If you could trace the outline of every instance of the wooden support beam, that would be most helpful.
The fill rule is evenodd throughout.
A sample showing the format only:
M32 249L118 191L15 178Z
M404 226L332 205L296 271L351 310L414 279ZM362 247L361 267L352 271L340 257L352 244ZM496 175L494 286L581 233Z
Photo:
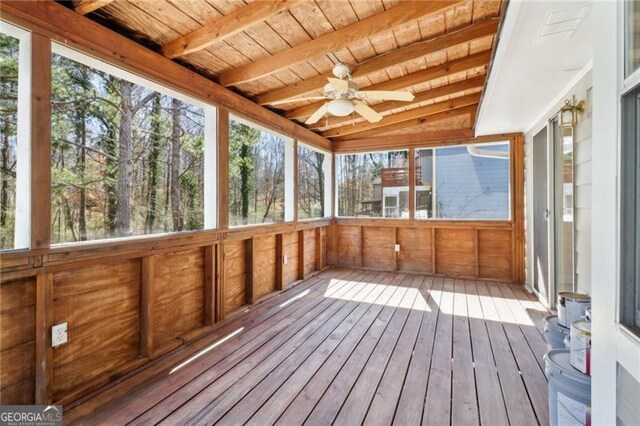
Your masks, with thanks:
M323 254L322 249L322 238L321 227L317 227L315 230L315 270L319 272L322 268L322 258Z
M81 15L85 15L106 6L115 0L81 0L76 3L74 10Z
M428 55L441 50L461 45L477 39L495 34L498 28L499 18L491 18L487 20L476 23L462 29L441 35L431 39L414 43L382 54L364 62L351 66L352 78L356 80L369 74L380 71L391 66L396 65ZM262 105L268 104L308 94L321 89L327 82L327 77L333 77L332 72L328 72L266 93L255 96L254 101Z
M258 23L264 22L275 15L294 6L304 0L275 0L273 1L256 1L245 6L241 6L230 13L216 18L201 27L162 46L161 51L164 56L174 58L196 52L211 46L245 30Z
M524 160L525 156L524 149L524 136L521 134L514 137L510 145L511 153L511 166L512 174L511 178L512 188L512 221L513 225L512 232L512 281L521 284L525 282L525 229L524 220L525 210L524 189L525 183Z
M204 247L205 272L204 281L204 325L209 326L214 324L216 320L216 246L214 245Z
M34 33L49 37L53 40L85 52L98 59L106 61L125 70L152 80L203 102L210 103L237 113L250 120L291 137L302 139L310 144L323 149L330 149L330 142L317 134L265 108L260 107L250 100L225 88L205 77L87 18L54 1L36 1L2 0L2 18ZM43 72L41 68L34 75Z
M217 108L217 182L218 186L217 191L217 197L218 201L217 206L218 213L217 224L219 229L229 229L229 111L224 108Z
M394 271L398 271L398 265L399 255L400 253L395 251L395 247L398 243L398 227L394 226L393 228L394 248L394 265L393 269Z
M415 168L415 148L411 147L408 151L409 163L409 195L408 199L409 205L409 219L414 221L415 217L415 210L416 206L415 199L415 189L416 183ZM397 239L397 233L396 236Z
M226 295L225 288L225 276L224 249L224 240L221 240L216 246L216 291L215 295L216 299L216 321L219 322L225 319L226 315L225 296Z
M431 228L431 235L432 263L432 272L433 274L437 274L437 258L436 254L437 248L436 235L437 237L437 231L435 227Z
M491 51L487 50L469 56L451 61L416 72L394 79L362 88L362 90L395 90L406 89L418 84L422 84L432 80L450 76L462 72L471 70L482 67L486 67L489 63L491 59ZM321 101L299 107L283 113L285 117L291 119L305 119L314 113L324 103Z
M366 131L381 128L419 118L437 114L458 108L478 104L480 100L480 92L473 94L455 98L445 101L385 116L382 120L376 123L372 123L365 121L353 125L327 130L323 135L328 138L341 137Z
M361 138L368 137L382 133L419 126L426 123L436 122L446 119L468 115L473 118L475 116L477 109L477 104L473 104L471 105L448 110L430 115L423 116L411 119L407 121L402 121L384 126L362 131L361 132L345 136L339 137L335 140L345 140L348 138Z
M53 273L37 274L36 281L36 302L35 359L35 400L36 404L48 405L52 402L53 396L52 392L53 372L53 353L51 336L53 323Z
M141 302L140 337L140 351L141 357L153 358L154 338L153 332L154 326L153 308L154 302L153 286L155 274L155 255L143 257L141 261Z
M362 268L364 265L364 250L365 246L364 241L364 231L365 227L360 225L359 229L360 229L359 235L360 239L359 244L360 242L359 258L359 262L358 266Z
M480 270L479 243L479 231L476 227L474 230L473 228L474 238L474 252L475 274L475 278L479 278L480 274Z
M364 19L335 31L323 35L317 38L302 44L280 52L266 58L227 72L220 76L220 83L225 86L235 85L254 80L277 72L317 56L340 50L355 42L390 30L395 27L417 20L424 16L435 13L456 4L460 0L450 0L448 1L412 1L402 2L398 5L386 11Z
M389 149L395 149L399 146L407 148L414 147L414 148L437 147L453 145L464 143L470 143L493 142L497 140L504 140L513 138L515 134L499 134L486 136L474 137L474 131L470 128L465 128L461 129L456 129L437 131L430 131L407 134L384 136L377 136L339 140L333 142L335 154L350 153Z
M51 41L46 37L36 34L32 34L31 45L31 198L31 249L49 248L50 244L51 224Z
M299 218L299 180L298 147L298 140L294 138L293 145L293 205L294 213L293 220L298 222Z
M284 288L284 284L283 261L284 253L283 234L276 234L276 291L282 291Z
M372 106L377 112L382 113L391 111L395 109L416 105L424 102L444 96L457 94L469 90L482 89L485 81L485 74L480 76L445 85L416 94L414 100L410 102L396 101L386 101ZM329 126L336 126L337 124L350 125L354 121L353 116L343 117L338 117L328 116L328 122ZM317 123L309 127L322 130L320 126L326 120L321 120ZM365 119L359 118L355 122L361 122Z
M298 280L302 280L305 279L305 245L304 230L299 230L298 233Z
M245 252L246 254L246 280L245 299L246 303L253 305L255 303L254 284L255 281L254 276L255 273L260 273L260 271L256 271L254 267L255 256L254 250L255 246L253 238L248 238L250 239L245 240L246 248Z

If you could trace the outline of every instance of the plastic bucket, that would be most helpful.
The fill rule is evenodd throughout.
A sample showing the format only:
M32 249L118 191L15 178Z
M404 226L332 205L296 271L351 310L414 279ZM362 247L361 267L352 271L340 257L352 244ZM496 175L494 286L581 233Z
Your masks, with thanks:
M557 305L559 324L567 328L574 322L584 318L585 316L585 310L590 306L591 300L589 296L585 294L570 292L560 292L558 295L558 301Z
M551 426L580 425L591 426L591 378L574 369L570 362L570 352L565 349L550 350L545 356L545 369L548 380L549 400L549 420Z
M559 320L557 315L549 315L544 318L544 337L547 343L547 350L557 349L564 348L564 341L565 337L569 335L570 330L564 327L559 324Z

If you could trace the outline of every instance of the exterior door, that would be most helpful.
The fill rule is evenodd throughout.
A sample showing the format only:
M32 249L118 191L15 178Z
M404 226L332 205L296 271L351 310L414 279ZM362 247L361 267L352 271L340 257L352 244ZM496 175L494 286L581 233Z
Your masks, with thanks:
M546 126L536 134L533 139L533 174L534 190L533 198L534 216L533 220L534 230L533 240L534 248L534 260L533 287L540 297L549 302L549 294L551 294L550 284L549 263L549 215L550 217L548 178L549 173L548 162L548 135Z

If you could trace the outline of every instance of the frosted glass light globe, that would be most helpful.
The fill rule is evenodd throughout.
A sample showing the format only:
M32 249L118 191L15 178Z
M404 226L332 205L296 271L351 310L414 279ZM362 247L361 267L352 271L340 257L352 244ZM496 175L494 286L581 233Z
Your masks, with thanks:
M340 117L348 116L349 114L353 113L354 109L354 105L351 101L343 99L337 99L329 102L327 106L328 110L332 115Z

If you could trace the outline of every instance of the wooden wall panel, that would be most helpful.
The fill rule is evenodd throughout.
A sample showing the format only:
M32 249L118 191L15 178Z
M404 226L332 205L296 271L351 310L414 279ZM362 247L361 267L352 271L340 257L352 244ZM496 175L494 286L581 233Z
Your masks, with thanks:
M362 228L362 252L363 266L368 268L386 270L396 270L396 263L394 247L395 243L395 231L394 227L374 226L367 226Z
M53 379L52 388L54 400L58 400L63 394L138 357L140 346L140 281L141 277L140 260L136 259L94 265L55 273L53 279L53 310L54 324L68 322L68 342L53 349Z
M357 267L361 266L361 226L350 226L336 226L337 238L337 265L347 267Z
M298 232L289 232L283 234L283 255L287 255L287 263L283 265L283 273L284 287L298 280Z
M402 271L428 273L433 273L433 263L432 228L406 227L397 227L396 243L400 244L400 251L398 255L398 270Z
M34 404L35 391L35 279L29 278L5 282L0 285L0 404Z
M253 286L254 298L256 300L276 290L276 240L275 235L268 235L264 236L258 236L254 237L254 263Z
M436 229L435 236L436 260L436 273L441 274L455 276L474 277L476 273L475 248L475 230L470 228L452 229L441 228L443 229Z
M494 278L498 280L512 281L512 232L509 230L478 230L479 276L486 278Z
M308 230L304 230L304 275L305 277L316 270L315 258L316 252L316 240L315 229L310 229Z
M153 294L153 325L154 347L161 348L171 341L178 339L177 344L183 342L178 338L188 332L204 325L204 279L205 269L204 248L197 248L193 249L167 252L157 256L155 263L155 272Z
M230 313L242 306L246 304L246 285L247 281L246 254L246 245L245 240L227 240L224 244L224 263L225 279L224 288L225 292L224 296L225 312Z

